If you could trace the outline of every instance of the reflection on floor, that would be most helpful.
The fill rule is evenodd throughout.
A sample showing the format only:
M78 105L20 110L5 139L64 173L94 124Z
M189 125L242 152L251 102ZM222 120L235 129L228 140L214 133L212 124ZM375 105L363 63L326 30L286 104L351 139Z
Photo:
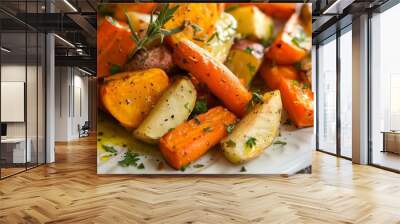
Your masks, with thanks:
M56 145L56 163L45 165L0 181L0 223L180 223L324 223L399 223L400 217L400 190L400 175L373 167L353 164L349 161L318 152L314 152L312 174L301 174L288 177L272 176L189 176L182 177L170 176L96 175L96 138L86 138L79 141Z
M373 155L373 163L378 165L386 167L397 170L400 170L400 155L398 154L393 153L389 152L383 152L376 150Z

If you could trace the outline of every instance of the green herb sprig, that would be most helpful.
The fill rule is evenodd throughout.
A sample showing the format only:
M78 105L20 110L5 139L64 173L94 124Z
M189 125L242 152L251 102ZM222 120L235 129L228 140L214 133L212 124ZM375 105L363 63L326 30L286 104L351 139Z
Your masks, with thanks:
M147 47L154 41L159 39L162 44L164 39L164 38L177 33L183 31L187 24L183 23L182 25L170 30L163 28L166 23L173 17L173 15L179 7L179 4L169 9L169 4L162 4L159 9L159 13L156 13L154 9L152 13L151 12L150 22L147 29L146 34L141 38L135 28L130 18L126 13L126 15L128 22L132 35L132 39L136 42L136 46L129 56L131 59L139 50L143 50L147 51ZM157 15L157 17L154 21L154 15Z

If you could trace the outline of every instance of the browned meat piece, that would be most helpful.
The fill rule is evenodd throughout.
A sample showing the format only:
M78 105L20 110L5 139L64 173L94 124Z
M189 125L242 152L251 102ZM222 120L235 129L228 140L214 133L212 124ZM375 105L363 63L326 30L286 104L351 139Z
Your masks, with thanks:
M143 70L153 68L158 68L162 69L166 72L169 72L174 66L172 59L172 55L169 49L164 46L158 46L160 47L153 48L147 51L147 52L142 50L135 54L131 61L126 64L125 70L128 71Z

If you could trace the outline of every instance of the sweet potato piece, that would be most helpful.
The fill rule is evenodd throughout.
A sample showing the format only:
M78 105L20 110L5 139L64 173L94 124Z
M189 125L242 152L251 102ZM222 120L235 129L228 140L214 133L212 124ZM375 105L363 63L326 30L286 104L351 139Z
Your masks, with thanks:
M172 45L182 39L188 39L194 41L197 45L202 46L205 44L208 39L212 36L215 31L215 24L220 18L221 13L221 9L217 3L179 3L179 7L174 14L172 19L167 22L164 27L167 29L173 29L181 26L186 23L185 29L181 32L173 35L168 38L168 42ZM169 7L174 7L177 3L172 3Z
M172 167L179 169L185 166L199 158L211 148L220 142L220 140L227 135L226 126L235 123L236 119L235 115L222 107L218 106L209 110L208 112L200 115L195 118L180 125L162 137L160 141L160 149L165 158Z
M255 6L257 7L263 12L267 15L275 18L281 20L286 20L295 12L296 8L296 3L226 3L226 10L229 11L235 8L243 6Z
M284 78L291 80L297 80L299 79L298 74L298 72L294 66L290 65L277 65L266 62L261 66L260 73L260 74L269 88L272 90L278 89L280 85L281 80Z
M310 88L296 81L287 79L283 79L280 83L279 89L281 92L283 105L287 112L289 117L295 124L298 128L313 126L314 122L313 94Z
M302 26L299 22L298 16L295 13L288 21L285 26L282 32L278 36L273 43L266 54L267 58L272 60L279 64L284 64L286 65L293 64L301 60L307 55L311 48L311 37L307 36Z
M125 127L129 129L136 128L150 111L157 101L163 92L168 86L169 82L168 77L162 69L150 69L141 71L129 72L120 73L105 79L105 83L100 86L100 95L104 106L111 115L116 119Z

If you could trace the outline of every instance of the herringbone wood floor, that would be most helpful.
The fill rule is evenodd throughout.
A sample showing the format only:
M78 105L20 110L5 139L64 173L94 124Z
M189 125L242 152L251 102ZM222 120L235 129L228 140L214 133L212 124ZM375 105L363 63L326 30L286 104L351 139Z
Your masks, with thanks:
M314 153L313 174L309 175L304 174L288 177L263 177L259 176L247 177L178 177L96 176L96 151L94 138L88 138L82 141L57 145L57 163L40 167L10 178L0 181L0 223L173 223L381 223L400 223L400 175L366 166L353 165L348 161L320 153Z

